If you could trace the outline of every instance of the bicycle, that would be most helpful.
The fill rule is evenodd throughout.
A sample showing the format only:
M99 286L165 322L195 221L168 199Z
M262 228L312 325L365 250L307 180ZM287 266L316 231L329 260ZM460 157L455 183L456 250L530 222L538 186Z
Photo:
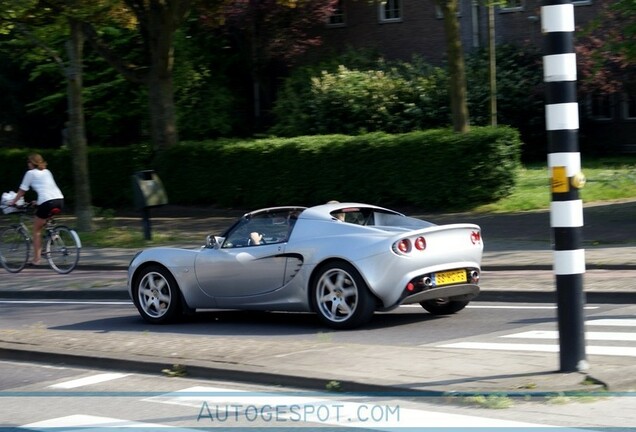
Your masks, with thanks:
M76 231L66 226L56 225L54 217L60 213L60 209L53 209L44 226L43 245L42 256L47 260L50 267L59 274L68 274L78 265L81 249L81 241ZM32 241L30 232L24 221L28 205L8 214L19 214L19 221L0 231L0 262L7 272L18 273L27 266L32 248ZM3 213L7 213L3 205Z

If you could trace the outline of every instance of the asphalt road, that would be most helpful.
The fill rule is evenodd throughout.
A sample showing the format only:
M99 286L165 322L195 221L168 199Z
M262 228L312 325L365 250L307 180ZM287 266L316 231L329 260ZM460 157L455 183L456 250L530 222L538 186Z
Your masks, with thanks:
M433 316L418 306L407 306L388 313L377 313L369 325L359 329L343 332L326 330L313 314L236 311L203 311L196 314L194 318L179 324L157 326L145 323L139 316L134 306L129 301L35 300L0 300L0 330L7 331L17 328L44 328L55 330L81 331L88 333L120 333L124 340L126 333L139 333L226 336L248 340L254 337L296 341L314 341L321 338L326 338L335 343L359 343L372 344L386 347L399 346L439 345L449 341L468 340L487 341L492 338L487 335L519 333L527 330L556 331L556 308L554 304L488 303L471 303L465 310L450 316ZM586 319L594 319L609 314L613 316L625 316L636 315L636 306L629 306L605 304L590 304L585 307Z

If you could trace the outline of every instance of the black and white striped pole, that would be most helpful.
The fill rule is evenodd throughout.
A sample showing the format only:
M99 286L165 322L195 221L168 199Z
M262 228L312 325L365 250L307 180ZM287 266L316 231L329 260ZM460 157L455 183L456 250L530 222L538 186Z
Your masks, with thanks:
M582 248L583 212L582 201L579 196L579 189L585 185L585 178L582 174L578 141L579 122L576 89L577 72L573 38L574 34L574 8L571 0L543 0L541 11L541 17L544 46L543 68L546 91L546 126L548 142L548 165L551 176L551 191L552 197L550 215L554 246L554 270L556 281L560 354L560 372L585 371L588 367L585 350L583 277L585 272L585 252Z

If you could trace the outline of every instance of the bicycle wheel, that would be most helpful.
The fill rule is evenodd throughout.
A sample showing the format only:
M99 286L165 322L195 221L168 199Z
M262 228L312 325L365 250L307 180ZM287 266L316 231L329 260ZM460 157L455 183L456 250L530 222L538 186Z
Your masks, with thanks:
M14 273L20 272L26 265L29 259L29 255L31 247L29 237L19 225L6 228L0 232L0 261L3 267L8 271Z
M78 234L73 230L64 226L59 226L48 231L45 249L45 256L51 268L57 272L63 274L71 272L76 266L79 260L81 244Z

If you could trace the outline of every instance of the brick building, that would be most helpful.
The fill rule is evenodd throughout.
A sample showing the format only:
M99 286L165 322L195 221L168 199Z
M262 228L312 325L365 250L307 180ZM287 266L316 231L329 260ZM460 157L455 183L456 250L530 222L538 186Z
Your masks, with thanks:
M353 47L372 49L380 53L386 58L408 60L416 53L432 64L440 64L445 57L446 45L442 15L432 0L385 0L373 3L367 0L341 0L337 11L323 31L324 48L328 49ZM617 94L594 98L590 97L580 101L581 117L581 135L593 143L596 150L612 152L636 152L636 94ZM508 0L505 5L494 8L494 31L496 44L533 45L540 48L542 42L540 15L541 0ZM479 0L459 0L458 17L460 21L464 51L488 47L488 8ZM583 26L599 14L600 2L592 0L574 0L576 26Z

